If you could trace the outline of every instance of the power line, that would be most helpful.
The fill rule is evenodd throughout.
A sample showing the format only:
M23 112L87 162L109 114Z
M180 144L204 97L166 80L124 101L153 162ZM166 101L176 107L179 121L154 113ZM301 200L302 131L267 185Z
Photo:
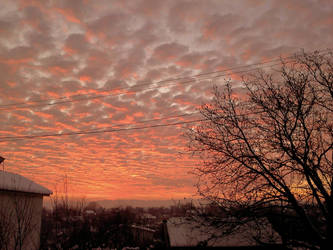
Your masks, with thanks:
M148 128L162 127L190 123L207 120L208 119L199 120L187 121L172 123L163 124L159 124L147 126L128 128L113 128L115 127L130 126L135 124L165 120L182 117L192 115L199 112L194 112L190 113L160 118L156 119L152 119L139 121L135 123L123 124L114 125L114 126L102 129L88 130L84 130L73 132L75 131L64 133L55 133L49 134L33 135L4 137L0 137L0 142L7 141L13 141L17 140L30 139L47 137L51 137L71 135L95 134L99 133L114 132L132 130L136 130ZM213 77L209 77L206 79L212 79L227 75L227 74L221 74ZM239 72L248 72L254 69L249 69L247 70L237 71ZM197 80L190 80L183 83L193 82ZM280 63L272 65L268 65L271 67L275 65L279 65ZM174 85L179 83L173 83ZM165 87L164 85L159 87ZM70 102L75 101L74 99ZM233 72L236 73L238 72ZM95 98L97 97L92 97Z
M103 133L119 132L123 131L140 130L150 128L166 127L185 124L207 121L211 118L206 118L187 121L183 121L171 123L161 124L150 125L138 127L120 128L113 128L115 127L128 126L136 124L148 122L165 120L177 118L186 116L190 116L195 114L199 114L199 111L190 113L178 115L161 118L155 119L145 120L134 123L122 124L115 125L111 127L106 128L97 130L85 130L75 131L63 133L56 133L44 134L34 135L16 136L0 137L0 142L13 141L29 139L43 138L48 137L57 137L61 136L80 135L98 134ZM260 110L256 112L252 112L247 114L241 114L241 116L252 114L258 114L262 113ZM225 116L219 116L220 119Z
M168 82L172 82L181 80L190 79L179 84L186 84L200 82L200 81L218 78L228 75L227 71L228 72L236 69L254 67L252 66L267 65L264 67L272 67L281 64L265 65L278 61L292 59L294 56L287 56L274 59L259 63L255 63L236 67L231 67L227 69L222 70L203 73L191 76L163 80L155 83L151 82L147 82L129 87L118 88L106 90L93 89L99 91L116 91L127 90L122 93L114 93L103 95L88 96L87 94L75 95L67 97L62 97L53 99L39 100L32 100L27 102L15 103L10 104L0 105L0 111L16 109L37 107L44 106L51 106L55 105L87 100L103 98L109 97L111 96L122 95L130 93L132 89L139 88L153 84L159 84ZM175 85L180 83L175 83L171 84L151 87L143 90L147 90L160 88ZM255 68L233 72L234 73L244 73L259 69L259 67L255 67ZM192 79L195 78L220 73L224 72L225 73L216 76L203 78L204 79ZM328 53L332 49L324 49L326 50L317 51L320 53ZM30 103L41 103L39 104L28 104ZM69 99L71 98L78 98L76 99ZM46 102L52 102L50 103L44 103Z
M76 135L84 135L91 134L108 133L124 131L141 130L149 128L167 127L172 126L181 125L199 122L205 121L208 119L198 119L196 120L185 121L179 122L163 124L160 124L145 126L129 128L106 129L102 130L80 131L75 132L59 133L55 133L36 135L19 136L13 137L0 137L0 142L15 141L19 140L32 139L40 138L53 137L65 136Z
M136 122L117 124L101 129L95 129L85 130L75 131L78 132L83 133L87 132L91 133L92 132L103 132L104 130L108 130L116 127L118 128L119 127L130 126L138 124L154 122L160 121L173 119L178 118L195 115L195 114L199 114L199 112L193 112L189 113L175 115L174 113L172 114L168 114L167 116L159 118L142 120ZM22 136L2 136L4 137L0 137L0 140L5 139L12 139L17 138Z
M133 125L145 123L154 122L160 121L173 119L178 118L199 114L199 112L192 112L190 113L183 114L177 115L172 115L154 119L150 119L138 121L133 123L134 122L129 123L115 124L111 126L101 129L97 129L81 130L75 132L85 133L85 132L89 133L94 132L98 132L111 129L117 127L131 126ZM0 140L5 139L12 139L18 137L22 137L20 136L2 136L1 138L0 136Z
M114 93L103 95L88 96L86 95L79 95L82 97L76 99L60 101L51 103L34 104L19 106L15 106L14 104L10 107L0 105L0 111L31 108L35 107L52 106L62 104L71 103L81 101L96 99L122 95L132 93L131 90L132 89L144 86L142 85L136 85L129 88L126 89L128 90L121 93ZM142 89L145 90L149 90L156 89L164 87L169 87L175 85L182 84L197 83L206 80L210 80L223 77L224 76L226 76L230 73L226 73L222 74L211 77L202 78L198 80L191 79L186 81L175 83L171 83L166 85L158 86L153 86L148 88ZM236 74L239 73L246 73L260 68L258 67L255 68L245 70L237 71L232 72ZM270 67L278 65L280 65L280 63L275 64L271 65L266 65L265 67ZM61 99L50 99L47 101L52 101L59 100ZM65 97L61 98L65 100ZM226 71L224 72L228 71L230 70L224 70ZM1 107L5 107L6 108L1 108ZM120 89L116 89L114 90L118 90Z
M183 80L191 78L200 77L206 75L224 72L227 71L239 68L248 67L272 62L273 61L280 60L278 59L273 59L265 62L239 66L237 67L230 67L232 68L217 71L207 72L191 76L168 79L162 80L155 83L150 81L149 82L145 82L141 84L130 87L126 87L109 89L99 90L101 89L94 89L92 90L101 91L113 91L126 90L132 88L140 87L149 85L154 84L158 84L167 82ZM48 102L61 100L70 98L74 98L88 95L86 94L76 94L78 95L74 95L66 97L62 97L51 99L44 99L46 100L40 99L34 100L30 100L26 102L14 103L0 105L0 107L7 107L21 105L33 102L35 103L42 102Z

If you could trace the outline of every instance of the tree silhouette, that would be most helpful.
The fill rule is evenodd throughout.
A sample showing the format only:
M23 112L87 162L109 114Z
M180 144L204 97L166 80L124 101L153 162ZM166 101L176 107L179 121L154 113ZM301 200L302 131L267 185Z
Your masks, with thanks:
M206 120L189 131L190 150L201 155L203 164L195 170L199 176L198 189L199 193L227 211L236 207L241 211L246 211L246 217L264 214L263 210L278 211L280 215L293 215L307 237L288 237L287 245L326 249L333 244L333 199L332 195L333 175L333 57L331 52L321 52L307 53L303 52L288 59L281 60L281 68L270 72L261 70L243 78L242 84L232 87L234 83L228 80L224 88L214 88L214 100L209 104L203 105L200 111ZM293 221L283 217L286 224Z
M21 194L19 193L2 191L1 195L2 195L0 202L0 250L15 249L39 249L40 218L40 215L38 210L39 198L32 194Z

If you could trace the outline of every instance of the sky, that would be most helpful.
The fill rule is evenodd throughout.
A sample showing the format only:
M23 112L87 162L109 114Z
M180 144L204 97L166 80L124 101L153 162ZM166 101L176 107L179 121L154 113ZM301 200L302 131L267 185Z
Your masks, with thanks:
M195 196L197 177L191 173L202 162L187 150L186 130L199 124L198 108L212 99L212 85L222 85L229 77L236 85L245 71L250 71L255 68L243 66L261 63L260 67L270 67L276 58L289 56L303 49L309 52L333 47L333 2L329 0L234 0L72 0L1 0L0 23L0 155L5 158L5 170L20 174L58 193L62 193L66 182L69 195L91 199L181 199Z

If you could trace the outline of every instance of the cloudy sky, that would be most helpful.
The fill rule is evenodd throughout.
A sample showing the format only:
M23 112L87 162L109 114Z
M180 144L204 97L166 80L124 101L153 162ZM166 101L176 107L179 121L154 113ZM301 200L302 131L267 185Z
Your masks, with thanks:
M271 61L281 56L287 56L302 49L309 51L333 48L333 3L329 0L238 0L118 0L1 0L0 23L0 155L6 158L5 170L19 173L40 183L53 190L60 190L67 177L69 193L79 196L102 199L177 199L194 195L196 179L190 172L200 161L186 151L187 138L182 135L189 126L194 126L198 122L188 123L201 118L195 112L201 104L210 101L212 84L223 84L224 79L231 77L237 83L242 71L251 69L242 66ZM39 135L58 135L41 137Z

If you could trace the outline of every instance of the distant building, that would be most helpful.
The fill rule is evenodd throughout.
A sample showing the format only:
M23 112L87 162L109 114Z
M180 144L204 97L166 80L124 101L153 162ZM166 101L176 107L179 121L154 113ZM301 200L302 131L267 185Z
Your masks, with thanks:
M258 235L254 230L251 223L244 224L237 230L234 233L222 236L220 231L216 227L204 225L204 222L200 223L198 218L194 220L191 218L175 217L164 221L162 231L165 244L167 249L235 249L285 249L281 244L281 240L278 234L270 227L264 224L262 226L262 232ZM267 240L272 242L265 246L258 244L259 241L267 242ZM260 238L255 238L259 235Z
M141 224L147 226L145 227L150 227L155 224L156 224L158 220L157 221L157 217L148 213L145 213L140 216L141 222Z
M0 243L1 249L26 249L28 250L39 249L40 239L41 218L43 203L43 196L48 196L53 193L46 188L20 175L4 171L0 171Z

